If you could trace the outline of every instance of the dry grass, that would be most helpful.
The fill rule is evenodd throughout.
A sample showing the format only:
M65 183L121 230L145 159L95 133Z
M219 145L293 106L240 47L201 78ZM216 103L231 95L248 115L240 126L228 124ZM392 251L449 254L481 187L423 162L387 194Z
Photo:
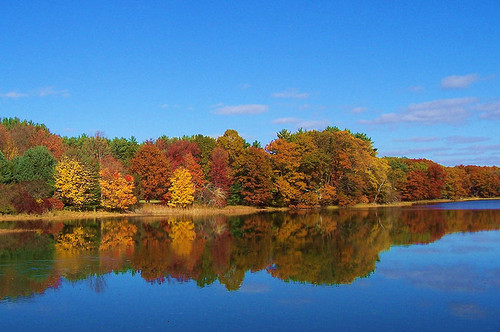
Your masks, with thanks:
M5 221L40 220L56 221L72 219L89 219L106 218L129 217L160 216L210 216L223 215L227 216L246 215L264 212L289 211L289 208L260 208L248 206L227 206L223 208L215 208L195 205L186 209L178 208L174 208L154 203L144 203L134 211L124 213L100 211L53 211L39 215L22 214L16 215L0 215L0 222ZM444 199L436 200L426 200L410 202L396 202L388 204L375 204L371 203L365 204L359 204L347 208L357 209L391 207L406 207L416 205L420 205L447 202L475 200L492 199L500 199L498 198L470 198L455 200ZM330 206L326 209L339 209L339 206Z
M58 221L72 219L87 219L108 218L131 217L158 216L205 216L224 215L228 216L245 215L263 212L281 211L287 209L267 208L263 209L249 206L228 206L221 209L201 206L195 206L184 209L180 208L174 208L158 204L150 203L144 203L134 211L124 213L100 211L53 211L38 215L25 214L13 215L0 215L0 222L5 221L40 220Z
M185 215L194 216L217 215L224 215L228 216L235 215L245 215L263 212L268 212L281 210L282 209L268 208L263 209L249 206L227 206L223 208L218 208L195 205L186 209L169 207L164 205L145 203L143 206L135 211L134 215L159 215L168 216Z

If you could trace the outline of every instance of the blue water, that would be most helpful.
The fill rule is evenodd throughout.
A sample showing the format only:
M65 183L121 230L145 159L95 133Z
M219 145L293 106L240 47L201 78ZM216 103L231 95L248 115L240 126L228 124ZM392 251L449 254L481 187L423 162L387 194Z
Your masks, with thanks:
M483 210L500 209L500 200L497 199L493 200L475 200L471 201L451 202L440 203L431 205L427 205L424 207L429 208L441 209L452 210Z
M0 290L12 295L20 287L30 288L37 278L50 274L61 275L59 284L18 297L9 296L0 301L0 327L2 331L107 331L130 330L219 331L224 330L337 331L500 331L500 220L496 220L500 213L493 211L442 212L431 209L423 211L395 211L357 212L347 218L340 213L336 233L319 239L333 244L325 246L299 238L288 246L274 238L231 239L228 266L219 277L235 275L240 268L245 270L241 285L231 292L218 280L198 286L202 273L206 273L207 256L216 246L207 241L198 269L183 280L165 275L161 282L147 280L140 269L131 267L146 259L138 239L134 253L115 252L109 255L104 252L53 256L32 258L27 250L21 259L0 261ZM444 218L449 233L442 235L434 230L436 223L429 223L429 232L413 225L416 221ZM290 220L308 225L310 233L314 230L309 219L299 216L295 219L285 219L274 224L279 228L269 230L270 234L278 234ZM320 276L329 270L335 276L343 275L341 268L360 270L360 274L343 278L337 276L334 283L320 281L330 279ZM14 268L17 278L33 273L26 286L15 286L16 280L8 280ZM244 255L254 256L253 246L266 257L250 259L249 267L242 267ZM475 220L481 220L484 230L459 231ZM93 269L114 264L121 267L115 272L93 273ZM190 259L169 265L173 272L190 265ZM292 275L290 279L274 277L270 273L274 269L284 275ZM370 274L364 266L370 266L372 260L362 261L373 256L375 268ZM411 236L421 243L423 238L430 238L427 244L412 244ZM308 259L297 266L293 264L307 255ZM168 259L160 253L161 258L149 257L152 261ZM340 254L332 263L324 259ZM330 253L314 253L319 247ZM355 231L365 232L359 237L351 233ZM309 281L307 269L312 269ZM375 215L378 222L370 222ZM483 204L474 200L474 206ZM78 278L68 276L80 273ZM415 230L405 235L409 228ZM270 219L280 219L274 215Z

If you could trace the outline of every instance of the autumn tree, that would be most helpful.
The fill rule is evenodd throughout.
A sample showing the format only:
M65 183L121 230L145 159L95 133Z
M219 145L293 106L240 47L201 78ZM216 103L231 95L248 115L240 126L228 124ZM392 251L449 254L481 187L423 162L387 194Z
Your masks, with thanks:
M63 157L56 167L55 172L55 195L66 205L74 206L78 208L94 203L96 198L94 191L96 184L96 180L92 171L87 168L79 161L67 157Z
M298 143L288 141L283 138L279 138L271 142L266 148L270 155L275 175L275 179L274 183L276 192L281 196L285 204L292 207L297 207L301 205L308 190L308 184L306 175L300 171L302 156Z
M180 166L184 166L184 159L186 155L191 154L195 161L199 163L200 157L200 150L197 143L188 141L189 140L181 139L179 140L174 140L171 144L167 144L166 155L171 165L173 170Z
M171 196L168 205L174 207L180 207L184 208L193 203L194 199L195 187L192 181L192 177L189 171L183 167L179 167L174 171L173 175L170 180L172 185L169 189Z
M229 129L225 131L224 135L217 138L217 146L223 148L228 154L230 164L233 168L237 168L241 164L243 156L243 153L247 145L244 139L240 136L236 130Z
M183 164L182 162L183 167L187 169L191 175L192 179L192 183L194 184L195 190L195 196L198 197L203 189L206 182L203 171L200 165L196 160L191 153L187 153L184 157Z
M241 184L241 194L245 203L249 205L266 206L264 205L269 204L272 198L272 167L267 153L263 149L259 149L251 146L250 148L246 149L241 162L241 166L238 170L235 178L237 183Z
M211 157L210 168L210 180L213 185L227 193L229 192L232 183L231 174L231 170L229 164L229 156L227 152L222 148L218 147L213 150Z
M129 175L122 176L122 174L116 171L109 169L104 169L100 171L100 178L99 182L101 190L101 205L107 209L116 210L127 210L129 207L137 202L137 198L133 195L134 183L133 177Z
M468 191L471 185L469 179L468 175L464 167L446 167L445 170L446 176L445 180L445 184L443 192L443 196L450 199L456 199L463 198L469 196L469 192Z
M108 139L103 136L105 135L101 132L96 132L95 135L84 140L82 148L86 153L89 156L98 163L101 163L102 159L106 156L111 155L111 150Z
M137 152L131 161L132 171L139 175L141 187L144 199L148 201L152 199L163 199L163 197L168 191L170 184L169 180L170 174L170 165L164 154L154 145L150 143L145 143Z
M217 147L217 141L213 138L208 136L204 136L200 134L190 137L190 141L197 143L198 147L200 151L200 165L204 173L206 178L208 179L210 170L210 162L212 151Z

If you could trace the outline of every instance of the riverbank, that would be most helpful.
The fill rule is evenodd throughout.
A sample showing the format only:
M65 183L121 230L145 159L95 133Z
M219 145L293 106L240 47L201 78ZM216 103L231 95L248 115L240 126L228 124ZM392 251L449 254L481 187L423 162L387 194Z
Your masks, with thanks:
M499 200L500 197L485 198L475 197L468 197L470 198L454 199L440 199L430 200L408 201L397 202L385 204L368 203L364 204L359 204L352 206L347 208L357 209L374 208L399 207L406 207L424 205L436 204L440 203L459 202L469 201L486 200ZM326 209L339 209L339 206L331 206Z
M92 211L70 211L66 210L60 211L52 211L39 215L26 214L10 215L0 215L0 222L5 221L34 220L53 220L51 221L74 219L91 219L112 218L135 217L184 216L188 217L205 216L215 216L219 215L230 216L247 215L261 213L288 211L288 208L274 208L272 207L262 208L247 206L227 206L223 208L216 208L200 206L194 206L186 209L178 208L174 208L158 204L148 203L144 203L134 211L124 212ZM450 202L454 202L480 200L491 200L500 199L499 197L493 198L478 198L477 197L454 200L448 199L430 200L426 200L407 202L396 202L388 204L373 204L375 203L360 204L342 208L351 209L356 209L402 207L408 207L416 205L423 205ZM327 210L341 209L337 206L328 206Z
M286 211L286 208L260 208L248 206L227 206L223 208L215 208L199 206L194 206L186 209L169 207L158 204L145 203L135 210L126 212L90 211L70 211L66 210L60 211L52 211L39 215L28 214L8 215L0 215L0 222L5 221L34 220L50 220L87 219L115 218L130 217L165 216L187 216L191 217L200 216L211 216L222 215L229 216L246 215L260 213L282 211Z

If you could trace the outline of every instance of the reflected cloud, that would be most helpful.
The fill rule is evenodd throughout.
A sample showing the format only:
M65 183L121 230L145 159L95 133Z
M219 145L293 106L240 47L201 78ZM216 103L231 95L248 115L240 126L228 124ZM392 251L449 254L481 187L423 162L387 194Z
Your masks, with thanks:
M420 287L441 290L441 291L464 292L476 292L485 291L491 284L487 282L490 278L473 271L468 267L456 267L434 266L429 266L418 269L408 270L384 269L379 269L378 273L383 276L390 279L403 279L407 280L415 286ZM478 282L478 280L485 280L485 282Z
M270 289L269 285L258 283L252 283L248 284L241 285L240 292L247 293L266 293L270 292L271 289Z
M485 317L485 310L476 303L451 303L449 308L452 315L463 319L481 319Z

